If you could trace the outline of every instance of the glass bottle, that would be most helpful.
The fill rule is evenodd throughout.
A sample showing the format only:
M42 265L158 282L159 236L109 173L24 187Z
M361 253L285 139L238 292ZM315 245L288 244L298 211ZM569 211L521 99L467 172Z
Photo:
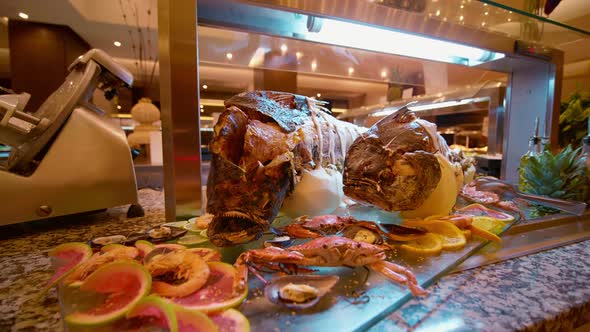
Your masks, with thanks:
M522 156L520 160L519 175L519 189L522 191L526 187L524 177L524 170L530 159L535 157L539 155L543 150L546 144L543 140L539 135L539 118L537 117L535 121L535 130L534 135L530 137L528 151Z

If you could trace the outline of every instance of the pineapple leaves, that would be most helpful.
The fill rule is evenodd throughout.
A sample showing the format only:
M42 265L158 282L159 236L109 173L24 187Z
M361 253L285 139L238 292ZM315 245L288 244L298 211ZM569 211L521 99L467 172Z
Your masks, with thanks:
M573 149L569 144L565 149L554 155L550 151L546 150L539 154L526 157L521 164L519 184L521 191L535 194L544 195L556 198L586 201L590 188L590 178L586 171L586 157L583 156L581 147Z

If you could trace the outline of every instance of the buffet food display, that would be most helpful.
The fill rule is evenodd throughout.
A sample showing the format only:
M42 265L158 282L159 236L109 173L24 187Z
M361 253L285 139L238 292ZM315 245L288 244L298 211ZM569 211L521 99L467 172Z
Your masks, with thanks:
M213 331L279 330L320 328L330 321L331 326L354 329L370 326L373 321L394 310L410 297L426 295L429 285L490 241L501 243L500 234L521 218L518 206L493 193L479 190L472 178L473 168L460 154L451 150L437 133L435 125L418 118L404 107L367 129L334 119L319 101L294 94L266 91L241 93L225 102L226 109L217 122L211 149L213 156L207 191L207 213L193 220L166 224L126 236L107 236L84 243L70 243L57 246L50 254L56 272L45 289L58 285L65 323L70 330L141 330L151 327L177 331Z

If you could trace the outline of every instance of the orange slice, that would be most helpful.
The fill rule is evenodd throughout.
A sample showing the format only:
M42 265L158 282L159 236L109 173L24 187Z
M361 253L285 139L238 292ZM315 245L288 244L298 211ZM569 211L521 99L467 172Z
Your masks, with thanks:
M440 236L436 234L432 233L428 233L424 235L404 243L399 248L409 253L420 255L438 255L442 250L443 242Z
M466 239L463 233L463 231L453 224L449 222L442 221L438 221L427 225L422 225L425 229L440 236L442 240L442 249L447 250L460 250L464 248L466 243Z

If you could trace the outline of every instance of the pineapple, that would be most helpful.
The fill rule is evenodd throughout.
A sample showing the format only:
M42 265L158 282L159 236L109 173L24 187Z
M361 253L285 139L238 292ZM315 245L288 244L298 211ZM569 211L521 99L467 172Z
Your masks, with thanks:
M530 157L521 165L519 172L519 187L520 191L528 193L542 195L561 199L581 201L586 201L588 197L590 181L586 170L585 161L586 157L581 155L581 148L573 149L569 144L566 148L554 156L549 150L545 150L538 154Z

